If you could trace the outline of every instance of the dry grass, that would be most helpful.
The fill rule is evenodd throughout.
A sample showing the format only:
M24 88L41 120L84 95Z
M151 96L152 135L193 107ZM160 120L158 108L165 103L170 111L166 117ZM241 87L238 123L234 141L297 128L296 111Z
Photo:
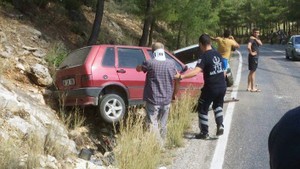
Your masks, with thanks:
M69 153L67 146L69 145L64 145L61 143L60 143L58 138L57 133L59 133L57 130L59 129L54 126L56 125L51 125L53 126L49 129L44 141L44 153L47 154L54 156L57 160L61 160L64 159L70 155L70 151Z
M83 114L84 114L83 110L83 108L81 112L81 109L79 107L75 107L74 110L72 118L73 122L71 128L75 129L76 128L82 127L84 125L86 118Z
M6 59L0 58L1 63L0 66L0 78L1 76L1 75L6 74L13 71L13 68L12 63L14 63L14 61L8 58L9 59Z
M117 142L117 146L114 151L118 167L124 169L135 169L139 168L156 169L159 164L161 156L161 148L158 143L156 135L151 132L145 128L144 117L137 113L133 117L134 112L129 112L129 117L120 124L120 135Z
M28 134L28 137L26 141L28 145L28 157L26 163L27 168L34 168L39 167L39 156L43 154L44 152L43 137L42 139L40 135L37 130Z
M166 146L170 148L173 147L179 147L184 145L183 136L184 131L188 128L189 128L192 120L191 118L191 114L193 110L197 103L197 99L194 98L196 97L192 97L187 93L182 95L182 97L175 101L172 105L170 109L169 116L168 125L167 140L167 144Z
M58 133L58 129L56 125L52 125L48 131L47 136L41 135L40 130L35 130L26 134L22 139L16 138L14 134L12 138L11 136L7 135L7 138L5 138L0 136L0 169L29 168L27 169L35 168L39 168L41 164L40 163L40 157L44 155L52 155L58 160L66 159L71 154L67 147L69 145L65 145L61 142L59 142L60 139Z
M65 100L66 96L67 95L63 94L59 96L59 108L58 113L59 117L62 122L66 127L68 129L74 129L83 126L86 120L86 118L84 115L83 109L81 109L78 107L77 106L72 109L73 110L67 111L65 105Z
M8 140L2 139L0 141L0 169L18 168L19 166L20 155L21 153L20 148L20 144L18 141L11 138L7 139Z
M120 134L118 139L117 146L114 151L118 167L124 169L131 169L142 168L153 169L157 168L162 161L161 160L162 158L169 158L169 155L166 157L161 152L161 147L157 141L157 137L150 131L145 127L145 121L143 116L138 113L134 111L135 112L129 112L129 117L125 120L121 122L120 127ZM183 133L186 129L190 127L191 119L191 115L198 100L188 94L183 94L182 97L172 104L169 114L168 127L167 140L166 147L176 147L183 146Z

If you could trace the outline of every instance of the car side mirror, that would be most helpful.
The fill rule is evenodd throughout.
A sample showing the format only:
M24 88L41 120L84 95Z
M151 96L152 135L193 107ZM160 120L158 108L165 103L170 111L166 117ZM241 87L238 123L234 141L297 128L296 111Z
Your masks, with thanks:
M185 67L179 72L182 73L188 70L188 66L186 64Z

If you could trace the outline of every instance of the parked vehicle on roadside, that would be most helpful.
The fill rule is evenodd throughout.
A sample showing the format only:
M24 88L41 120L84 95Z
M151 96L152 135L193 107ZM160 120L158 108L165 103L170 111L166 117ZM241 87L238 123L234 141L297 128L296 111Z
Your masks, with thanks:
M195 68L196 64L201 61L201 57L202 53L198 44L197 44L195 45L194 45L183 48L173 51L173 54L181 61L188 66L189 69L191 69ZM226 79L227 87L231 87L233 85L234 81L230 66L228 63L228 68L226 74ZM214 46L213 49L214 50L215 50Z
M110 45L95 45L93 46L84 47L71 52L59 67L56 76L56 82L58 89L58 94L63 95L65 106L83 106L90 105L97 106L100 114L104 121L110 123L118 122L123 117L127 110L127 106L143 104L143 93L145 82L145 78L146 74L136 72L136 66L149 59L153 58L151 48L145 47L130 46ZM203 75L201 73L195 77L190 79L185 79L180 82L179 97L186 89L191 93L198 94L203 84ZM187 67L169 52L165 50L166 58L172 60L176 65L179 72L183 73L188 72Z
M286 54L286 59L296 60L300 60L300 35L293 35L289 40L286 46L286 50L285 48Z

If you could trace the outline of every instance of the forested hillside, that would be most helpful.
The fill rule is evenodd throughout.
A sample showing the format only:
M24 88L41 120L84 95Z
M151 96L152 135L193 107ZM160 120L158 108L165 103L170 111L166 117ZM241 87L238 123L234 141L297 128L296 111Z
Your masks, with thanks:
M55 34L59 34L61 39L66 40L76 47L97 43L116 44L125 44L147 46L152 43L153 39L165 42L170 49L175 49L189 45L197 42L197 38L201 33L206 32L213 35L222 35L223 29L230 29L236 37L237 35L242 43L252 28L257 27L261 29L263 39L268 37L271 30L277 31L279 29L283 30L286 35L299 33L300 15L300 1L294 0L213 0L166 0L162 1L154 0L55 0L2 0L2 5L6 11L12 8L18 9L22 15L24 15L34 21L38 27L42 27L46 31L52 28ZM96 20L93 19L96 12ZM116 19L122 22L116 23Z
M129 154L127 146L120 147L114 150L118 156L111 152L114 145L114 134L111 130L107 131L103 123L88 110L84 112L78 109L65 110L62 101L53 98L53 94L56 89L52 79L55 75L56 68L71 50L93 44L115 44L149 46L155 41L163 42L170 51L193 44L197 43L199 35L206 32L214 36L222 36L223 30L230 29L239 43L244 43L248 38L252 28L257 27L261 29L263 42L268 44L268 39L271 29L275 32L280 29L284 31L286 35L299 34L300 20L300 0L294 0L136 0L0 0L0 63L0 127L0 169L5 168L99 168L104 169L104 166L118 165L127 164L128 160L123 155L131 159L131 155L138 160L132 163L133 168L150 168L148 167L135 167L141 164L149 165L147 161L156 168L160 163L159 149L145 146L137 148L136 144L132 144L132 140L144 141L151 140L146 143L153 146L151 139L145 139L142 120L139 126L133 129L137 132L142 132L142 136L131 131L132 128L125 128L122 139L118 138L132 148ZM93 150L92 161L87 161L77 157L82 149ZM181 140L183 130L170 126L180 133L174 133L174 138L179 140L177 146L182 146ZM185 104L185 106L177 105L176 112L191 112L187 109L195 106ZM184 122L174 120L171 124L175 126ZM188 119L180 118L179 120L191 121ZM148 152L149 158L143 154ZM140 148L146 148L143 152ZM153 154L158 155L153 158Z

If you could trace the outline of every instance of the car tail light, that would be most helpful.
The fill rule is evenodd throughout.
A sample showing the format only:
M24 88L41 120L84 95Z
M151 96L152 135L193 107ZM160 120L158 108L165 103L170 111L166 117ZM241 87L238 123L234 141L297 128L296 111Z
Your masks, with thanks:
M82 75L81 78L81 86L83 87L87 87L92 85L92 75Z

